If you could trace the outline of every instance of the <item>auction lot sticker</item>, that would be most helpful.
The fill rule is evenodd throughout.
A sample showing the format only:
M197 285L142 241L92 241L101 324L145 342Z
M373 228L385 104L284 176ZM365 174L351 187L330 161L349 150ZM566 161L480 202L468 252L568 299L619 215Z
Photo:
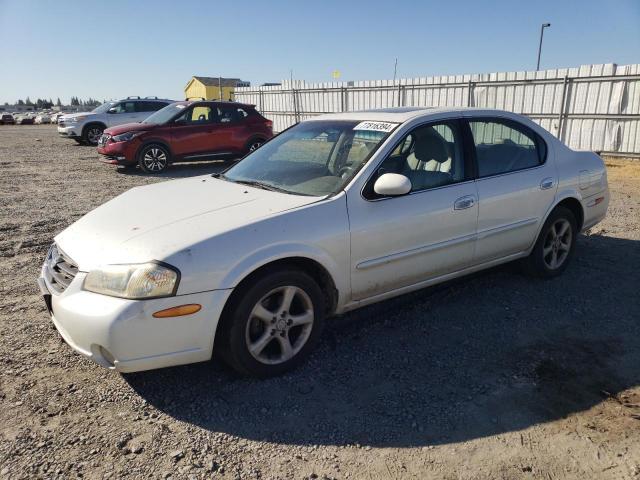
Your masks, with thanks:
M355 126L352 130L362 130L384 132L389 133L400 124L396 123L389 122L371 121L364 121Z

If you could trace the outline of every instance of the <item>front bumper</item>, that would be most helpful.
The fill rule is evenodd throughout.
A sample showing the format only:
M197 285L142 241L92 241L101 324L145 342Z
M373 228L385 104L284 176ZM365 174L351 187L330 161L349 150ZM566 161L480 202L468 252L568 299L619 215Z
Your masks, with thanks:
M47 304L54 325L66 343L79 353L104 367L121 372L132 372L205 361L211 358L216 328L224 305L232 290L220 290L149 300L133 300L111 297L86 291L81 288L86 274L81 271L61 294L52 294L52 289L47 286L44 266L38 284ZM152 313L171 307L193 303L202 305L202 309L195 314L168 318L154 318Z
M133 141L123 142L109 142L102 146L98 146L97 152L103 156L103 160L105 163L122 165L133 164L135 163L135 156L138 146L134 139Z
M82 131L82 126L79 124L66 124L62 126L58 124L57 130L59 135L64 137L77 138L81 137Z

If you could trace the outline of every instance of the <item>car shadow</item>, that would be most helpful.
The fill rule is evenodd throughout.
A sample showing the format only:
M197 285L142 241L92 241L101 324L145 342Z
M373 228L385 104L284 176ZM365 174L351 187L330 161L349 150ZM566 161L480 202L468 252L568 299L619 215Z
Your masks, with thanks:
M530 279L514 263L439 286L421 290L329 320L321 346L302 367L282 377L263 380L240 378L218 361L126 375L125 379L143 399L172 417L214 432L223 432L244 438L302 445L342 445L357 444L387 447L423 446L462 441L517 430L562 418L572 413L586 410L623 390L638 385L640 357L640 305L637 288L640 283L640 242L610 237L580 235L576 257L562 276L551 280Z

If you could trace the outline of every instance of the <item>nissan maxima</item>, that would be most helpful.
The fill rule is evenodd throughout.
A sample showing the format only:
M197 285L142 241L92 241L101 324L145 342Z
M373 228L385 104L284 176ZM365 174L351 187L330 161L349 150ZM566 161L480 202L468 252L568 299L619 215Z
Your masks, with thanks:
M240 373L262 377L280 374L299 364L317 345L326 319L363 306L517 259L530 274L549 279L560 274L570 265L578 234L604 218L609 201L606 168L596 153L573 151L545 130L524 116L497 110L404 108L324 115L296 124L260 147L224 173L183 179L136 187L93 210L56 236L44 263L38 283L55 326L70 347L106 368L129 372L209 360L214 351Z

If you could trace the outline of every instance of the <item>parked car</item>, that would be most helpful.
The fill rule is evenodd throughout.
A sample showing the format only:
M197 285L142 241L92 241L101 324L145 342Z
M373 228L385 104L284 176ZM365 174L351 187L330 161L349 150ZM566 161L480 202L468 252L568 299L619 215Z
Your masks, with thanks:
M29 114L22 114L17 117L16 117L15 121L17 125L33 125L34 123L34 116Z
M92 211L58 235L47 256L38 282L56 327L71 347L104 367L127 372L209 360L214 349L239 372L259 376L279 375L302 361L318 341L326 317L520 258L527 271L543 278L555 277L565 270L575 252L577 235L604 219L609 201L606 168L596 153L572 151L543 128L521 115L495 110L402 108L325 115L304 121L273 138L224 173L136 187Z
M105 162L125 167L134 167L138 165L144 172L157 173L164 171L171 162L237 158L257 148L273 136L272 123L257 112L254 106L232 102L206 101L185 101L171 104L139 123L120 125L105 130L98 143L98 152L105 157Z
M63 114L62 112L56 112L51 115L51 123L53 124L57 124L59 119Z
M16 123L14 118L13 115L9 114L2 114L0 117L0 124L4 125L9 124L11 124L12 125Z
M51 123L51 118L46 114L40 114L36 116L34 121L36 125L37 124L47 124Z
M151 114L168 105L172 100L157 99L157 97L129 97L123 100L107 102L99 106L92 111L63 115L58 121L58 132L60 136L71 138L81 144L96 145L102 133L106 128L127 123L141 122Z

